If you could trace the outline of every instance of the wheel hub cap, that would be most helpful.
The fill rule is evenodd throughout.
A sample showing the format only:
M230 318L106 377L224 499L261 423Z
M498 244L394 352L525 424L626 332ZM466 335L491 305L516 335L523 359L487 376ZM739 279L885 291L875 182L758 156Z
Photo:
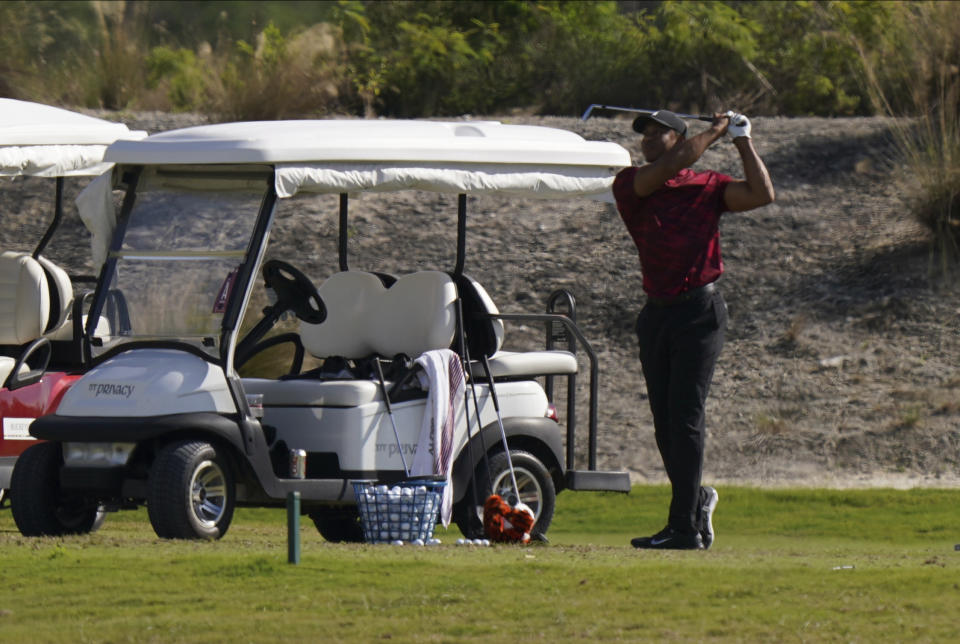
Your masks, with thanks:
M528 470L521 467L514 468L519 494L519 501L528 506L533 513L535 520L539 519L542 503L542 491L536 477ZM509 499L514 493L513 486L509 471L504 471L493 481L493 492L505 499Z
M207 526L214 526L224 514L227 499L226 480L223 471L217 463L208 460L203 462L196 468L191 483L191 503L194 514L201 523Z

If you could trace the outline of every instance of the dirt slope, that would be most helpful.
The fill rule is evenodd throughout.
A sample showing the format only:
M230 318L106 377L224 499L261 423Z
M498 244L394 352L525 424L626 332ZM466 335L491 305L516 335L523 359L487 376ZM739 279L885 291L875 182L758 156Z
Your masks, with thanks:
M958 361L960 294L932 280L925 233L914 224L903 199L905 176L890 142L885 119L755 118L754 143L770 169L777 192L776 203L750 213L723 216L722 247L727 272L720 283L730 311L730 328L709 401L706 479L771 485L956 485L960 479L960 367ZM541 312L547 294L562 287L577 297L578 318L600 359L599 466L630 471L636 480L663 481L634 343L633 324L643 300L636 252L612 206L590 202L517 200L471 197L467 270L485 286L503 312ZM362 197L351 202L351 267L401 272L427 267L453 268L456 200L412 194ZM279 212L271 255L288 259L319 279L336 269L336 202L328 198L285 202ZM35 204L41 188L19 181L6 183L0 196L3 249L28 247L47 213ZM617 141L638 157L637 141L626 120L543 117L500 117L504 121L562 127L592 139ZM89 242L81 230L69 227L48 254L63 263L81 265ZM115 118L151 132L200 121L191 115L125 114ZM741 176L736 151L729 141L720 141L696 165ZM542 345L542 328L509 327L508 343L516 348ZM586 399L581 392L580 453L586 446Z

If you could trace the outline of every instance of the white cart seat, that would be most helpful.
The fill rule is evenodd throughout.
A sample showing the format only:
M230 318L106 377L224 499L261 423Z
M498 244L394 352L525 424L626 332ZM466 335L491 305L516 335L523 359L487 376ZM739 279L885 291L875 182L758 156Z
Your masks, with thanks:
M242 382L244 390L247 394L262 394L264 407L283 406L352 407L382 400L379 384L368 380L276 380L256 378L244 378Z
M0 344L21 345L34 340L42 336L49 322L50 298L46 276L40 263L28 254L6 251L0 254Z
M402 353L414 359L428 350L449 348L453 341L456 328L455 302L457 289L448 274L436 271L422 271L402 276L387 289L374 274L357 271L344 271L331 276L317 289L327 309L327 319L321 324L300 323L301 340L308 353L317 358L336 356L352 359L365 358L374 355L389 358Z
M493 318L468 321L468 329L482 336L476 346L479 352L489 355L489 366L494 378L523 378L550 375L570 375L578 372L577 360L572 353L560 350L519 352L501 351L504 340L504 326L502 320ZM480 284L465 274L460 283L462 297L474 308L465 314L483 313L496 315L500 312L490 297ZM472 379L483 379L485 375L483 365L477 360L473 360L470 368Z
M574 355L566 351L555 350L549 351L514 352L501 351L488 359L490 370L494 378L510 378L533 377L545 375L569 375L578 373L578 364ZM482 363L474 360L471 365L472 377L481 380L486 377Z

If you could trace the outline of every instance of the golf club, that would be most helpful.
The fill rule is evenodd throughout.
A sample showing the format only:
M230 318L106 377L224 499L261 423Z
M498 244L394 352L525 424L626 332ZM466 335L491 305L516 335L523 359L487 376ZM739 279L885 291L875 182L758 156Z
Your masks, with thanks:
M457 330L462 351L461 356L461 362L465 375L469 374L470 380L469 387L477 417L477 431L486 472L488 485L493 489L489 460L482 432L482 427L480 421L480 411L471 369L470 370L471 359L464 329L463 318L462 301L459 297L456 302ZM467 432L467 447L469 463L475 463L472 448L471 424L469 409L469 396L465 388L465 416ZM480 504L477 495L477 477L475 466L471 471L471 491L474 507L481 522L481 531L483 530L482 517L484 504Z
M507 501L511 507L515 507L520 501L520 495L519 490L504 426L493 376L489 365L489 361L487 355L481 355L482 362L489 387L496 414L507 464L513 488L513 496L509 497Z
M410 479L410 470L407 466L403 452L403 448L394 416L391 403L390 397L385 385L385 381L381 364L380 358L376 355L374 359L381 393L384 399L389 418L394 432L404 471L405 477Z
M653 110L636 108L613 106L601 104L591 104L584 113L580 119L585 122L589 117L594 109L599 109L621 111L643 114L653 114L658 110ZM705 114L697 115L676 113L677 116L684 119L691 119L712 122L714 116Z

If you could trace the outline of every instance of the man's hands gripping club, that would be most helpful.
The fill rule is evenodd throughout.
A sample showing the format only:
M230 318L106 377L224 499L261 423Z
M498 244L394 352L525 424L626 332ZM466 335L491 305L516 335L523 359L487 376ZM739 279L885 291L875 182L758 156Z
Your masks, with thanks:
M776 197L768 170L754 148L751 137L751 123L747 117L739 113L727 112L725 116L730 119L727 131L739 153L743 164L745 180L732 182L727 186L724 196L725 204L730 211L735 212L746 211L772 203Z
M751 124L749 119L745 115L729 111L725 114L729 119L729 124L727 131L732 140L743 137L747 138L751 138Z

